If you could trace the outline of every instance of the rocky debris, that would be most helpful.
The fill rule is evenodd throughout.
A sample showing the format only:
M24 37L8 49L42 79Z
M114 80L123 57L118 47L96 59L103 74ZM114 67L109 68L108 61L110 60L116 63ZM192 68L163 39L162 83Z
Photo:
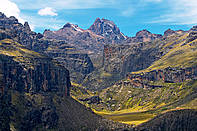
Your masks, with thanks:
M99 103L103 100L98 96L91 96L93 97L82 99L80 99L78 100L88 102L88 104L101 104Z

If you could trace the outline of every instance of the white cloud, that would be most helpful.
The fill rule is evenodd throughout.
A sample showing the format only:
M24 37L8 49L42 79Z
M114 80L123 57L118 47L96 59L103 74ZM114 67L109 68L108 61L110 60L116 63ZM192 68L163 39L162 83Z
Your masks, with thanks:
M47 15L51 16L55 16L59 15L55 12L57 11L55 10L50 7L45 7L47 8L42 9L41 8L38 12L39 15L43 16L47 16Z
M116 0L11 0L17 3L21 9L38 9L42 8L49 7L56 9L82 9L97 8L108 7L109 9L109 5L113 4ZM32 4L33 3L35 4Z
M24 21L20 16L20 10L16 4L8 0L1 0L0 5L0 12L3 12L6 16L10 17L8 16L14 16L20 21L18 22L24 23Z
M134 8L128 8L128 9L121 12L122 16L124 16L128 17L133 15L134 13Z
M164 14L162 14L159 18L155 18L157 19L151 22L152 23L158 23L175 24L197 24L197 0L178 0L180 1L174 0L168 0L169 9L168 9L169 11Z
M164 0L143 0L146 2L162 2Z

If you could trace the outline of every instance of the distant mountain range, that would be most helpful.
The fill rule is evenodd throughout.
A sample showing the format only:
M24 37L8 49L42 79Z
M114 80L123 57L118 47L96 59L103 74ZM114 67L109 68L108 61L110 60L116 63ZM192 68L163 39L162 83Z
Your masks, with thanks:
M136 36L132 37L125 36L115 24L111 20L97 18L93 24L86 30L70 23L65 24L62 28L56 31L51 31L47 29L42 33L32 32L27 21L23 25L13 16L7 17L2 13L0 13L0 116L0 130L87 130L153 130L191 130L196 130L197 88L197 25L187 31L180 30L174 31L170 29L166 30L163 35L159 34L153 34L145 29L136 33Z

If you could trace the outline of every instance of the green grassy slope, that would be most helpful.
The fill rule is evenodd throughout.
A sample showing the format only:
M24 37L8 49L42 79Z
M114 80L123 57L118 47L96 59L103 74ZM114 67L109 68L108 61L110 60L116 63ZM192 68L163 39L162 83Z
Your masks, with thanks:
M138 125L147 121L151 119L160 114L173 110L192 109L197 110L197 80L189 80L179 83L166 83L162 81L149 81L149 85L162 86L162 88L149 89L137 88L132 87L128 85L116 84L108 88L103 90L96 93L102 100L101 104L93 104L89 105L86 103L82 103L92 108L94 112L109 119L125 123L130 124ZM184 68L191 67L197 65L197 40L195 39L189 42L189 33L178 35L174 35L167 37L165 40L157 41L156 40L152 46L161 46L159 47L163 55L160 59L156 61L149 67L141 71L133 72L134 73L148 72L153 70L162 69L169 67L177 67ZM91 97L87 95L83 95L79 96L75 95L75 98L80 98ZM128 82L130 81L125 79L121 82Z
M169 67L177 67L184 68L191 67L197 64L197 39L191 40L193 41L188 41L189 38L188 37L189 34L186 34L180 37L177 37L177 40L171 42L171 41L167 43L164 43L161 48L162 49L160 50L165 52L167 50L169 51L165 53L166 54L162 56L161 59L158 60L154 62L151 66L146 69L140 71L134 72L132 73L148 72L154 70L163 69Z
M46 58L46 57L36 52L32 51L28 49L22 45L16 42L11 39L5 39L0 41L0 54L13 57L13 60L23 64L24 65L29 68L33 68L33 65L34 63L32 59L37 58Z

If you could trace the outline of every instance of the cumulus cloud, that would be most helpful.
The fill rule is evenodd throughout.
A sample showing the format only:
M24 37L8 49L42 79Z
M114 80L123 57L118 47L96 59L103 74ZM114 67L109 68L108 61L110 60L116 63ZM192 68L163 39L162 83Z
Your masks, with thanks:
M8 0L1 0L0 5L0 12L3 12L6 16L10 17L8 16L14 16L20 21L18 22L24 23L24 21L20 16L20 10L16 4Z
M50 7L47 7L43 9L40 9L38 12L39 15L44 16L55 16L59 15L55 12L57 11L55 10Z

